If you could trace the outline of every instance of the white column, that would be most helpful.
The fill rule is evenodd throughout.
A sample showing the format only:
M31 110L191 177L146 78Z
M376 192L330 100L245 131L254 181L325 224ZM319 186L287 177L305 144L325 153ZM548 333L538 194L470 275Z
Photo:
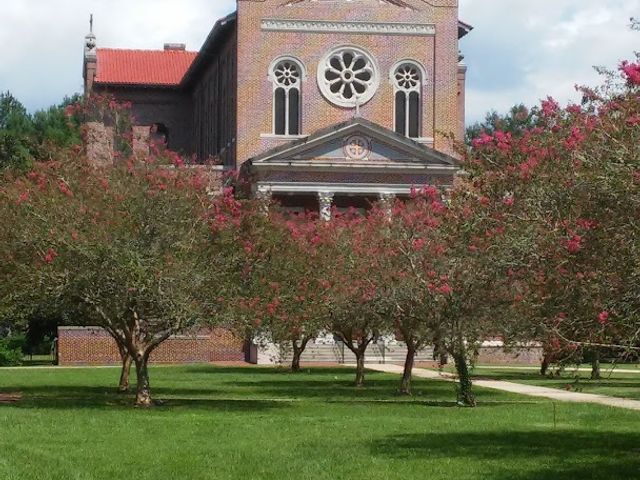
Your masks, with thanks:
M384 210L385 210L387 216L391 219L392 213L392 207L397 195L393 193L387 192L383 192L379 194L380 201Z
M330 221L332 216L332 205L334 196L334 192L323 191L325 192L318 192L319 206L319 214L321 219L325 221Z
M256 193L256 197L262 205L265 214L268 214L270 205L272 200L272 192L270 187L264 186L259 186Z

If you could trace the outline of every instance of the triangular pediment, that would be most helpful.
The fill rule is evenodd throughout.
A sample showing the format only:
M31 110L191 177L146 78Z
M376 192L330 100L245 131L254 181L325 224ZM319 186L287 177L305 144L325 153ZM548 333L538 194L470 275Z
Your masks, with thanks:
M354 119L317 132L304 139L299 139L271 150L253 159L252 164L257 166L286 162L292 165L335 165L382 166L421 165L455 167L457 161L451 157L396 133L379 125L361 118Z

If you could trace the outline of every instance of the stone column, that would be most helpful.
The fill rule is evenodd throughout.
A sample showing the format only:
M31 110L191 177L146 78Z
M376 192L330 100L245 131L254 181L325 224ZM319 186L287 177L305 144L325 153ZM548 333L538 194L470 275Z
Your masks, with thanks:
M379 194L380 201L382 206L386 212L387 217L391 217L393 204L397 196L393 193L387 192L383 192Z
M150 147L150 126L132 126L133 133L132 144L132 150L134 155L140 155L145 156L149 155Z
M84 140L87 157L90 164L97 167L101 167L114 164L114 127L106 127L102 122L89 122L85 125L84 136Z
M332 216L332 208L334 193L325 191L323 192L318 192L319 206L319 214L321 219L325 221L330 221Z
M266 215L269 213L269 209L272 201L272 192L271 188L264 186L258 186L256 194L256 198L258 199L262 206L264 214Z

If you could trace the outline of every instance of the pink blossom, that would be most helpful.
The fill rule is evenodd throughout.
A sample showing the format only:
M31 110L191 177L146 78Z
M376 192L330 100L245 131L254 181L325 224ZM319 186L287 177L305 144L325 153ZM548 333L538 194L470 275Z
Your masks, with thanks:
M472 141L472 144L474 148L479 148L493 143L494 138L486 133L487 132L482 132L480 136Z
M54 249L50 248L43 258L46 264L52 264L58 255L58 254Z
M630 116L629 116L626 121L627 124L631 126L640 125L640 114L635 114Z
M573 235L571 239L568 241L566 246L569 253L574 254L578 253L583 247L583 237L582 237L578 235Z
M626 78L628 83L632 85L640 85L640 63L631 63L625 60L620 66L620 70L625 78Z
M556 100L549 96L547 99L541 102L542 112L545 117L549 117L555 115L559 110L559 105Z
M16 202L17 205L19 205L23 203L28 201L29 197L29 191L25 191L23 192L22 192Z
M414 250L418 251L419 250L423 249L426 243L426 242L424 239L420 238L414 240L412 245Z
M60 181L58 185L59 191L68 197L74 197L73 193L65 182L61 181Z
M605 311L602 311L598 316L598 322L603 326L608 324L610 316L609 312Z

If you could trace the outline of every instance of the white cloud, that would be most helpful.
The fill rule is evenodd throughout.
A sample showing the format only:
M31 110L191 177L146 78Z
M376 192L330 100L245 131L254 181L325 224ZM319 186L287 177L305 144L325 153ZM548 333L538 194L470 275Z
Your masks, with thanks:
M179 2L167 0L19 0L0 2L0 91L9 90L31 110L45 107L58 102L65 96L82 90L82 62L83 40L89 29L89 15L93 12L95 19L95 31L100 46L118 48L161 48L165 42L186 42L189 49L198 50L217 19L232 11L235 5L234 0L183 0Z
M573 84L598 82L592 65L615 66L620 59L629 57L640 42L640 34L627 29L630 15L640 16L640 0L514 0L461 0L461 18L476 27L461 45L469 66L468 111L470 120L480 119L489 109L506 110L516 102L535 103L549 93L564 101L573 96ZM197 51L218 18L232 11L235 5L233 0L21 0L0 2L0 91L10 90L31 109L42 108L59 101L64 96L81 90L82 43L88 28L89 13L94 13L99 46L129 48L161 48L164 42L186 42L189 49Z
M634 48L640 44L640 34L631 31L628 27L630 16L640 16L640 0L560 0L531 2L523 0L461 0L461 18L475 26L475 30L462 42L461 47L466 54L469 67L468 94L468 120L480 120L488 110L506 111L516 103L534 104L549 94L564 102L578 99L574 84L596 84L600 81L592 66L616 67L620 60L632 57ZM497 12L510 12L508 16Z

